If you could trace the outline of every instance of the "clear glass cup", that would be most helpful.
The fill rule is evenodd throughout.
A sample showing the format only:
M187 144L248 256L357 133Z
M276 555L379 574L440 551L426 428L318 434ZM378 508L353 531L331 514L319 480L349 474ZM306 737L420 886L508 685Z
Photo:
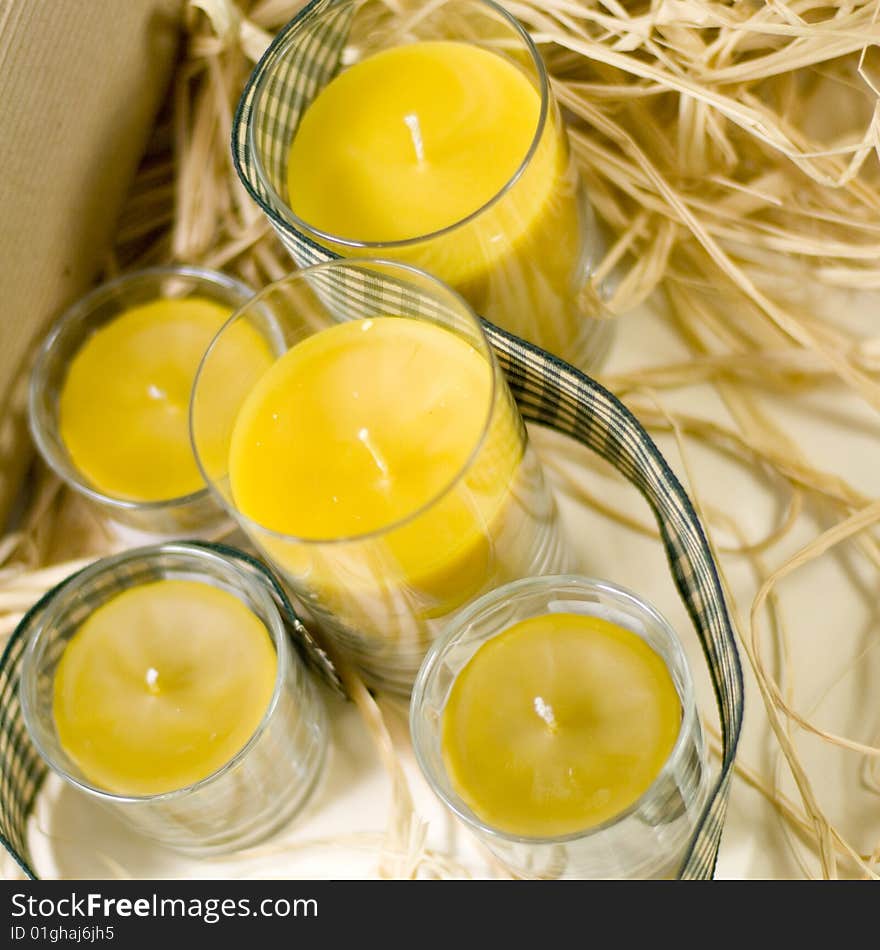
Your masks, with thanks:
M242 97L234 146L239 174L300 266L316 263L321 249L343 257L378 257L411 263L429 271L460 292L482 317L584 369L595 368L604 357L611 340L611 323L603 318L602 288L590 279L603 253L603 239L569 150L565 128L539 52L527 32L508 12L490 0L450 0L428 4L415 0L386 5L382 0L348 0L340 3L323 0L307 6L282 32L256 68ZM531 140L511 178L479 208L441 229L387 241L362 240L357 234L337 234L322 230L293 211L288 193L288 155L305 111L324 86L340 73L380 51L424 41L456 41L484 48L513 64L532 85L541 103Z
M569 554L560 532L557 511L514 401L478 319L459 296L430 275L398 263L339 260L299 271L262 291L228 322L212 343L197 374L191 409L191 428L195 454L206 481L252 541L290 585L332 642L375 687L407 695L427 648L450 617L476 596L511 579L567 569ZM230 482L229 453L206 452L202 432L202 386L224 364L235 341L230 331L242 320L261 332L280 357L305 338L340 323L379 317L404 317L438 324L464 338L491 367L492 386L486 404L471 407L485 422L470 457L452 483L420 508L397 522L361 535L315 539L285 535L251 519L236 503ZM432 544L431 563L412 567L395 552ZM455 539L436 540L445 520L463 527ZM305 467L310 464L310 445L290 445ZM237 407L224 426L231 444ZM432 439L431 420L424 419L425 445Z
M159 299L198 296L236 310L250 298L253 292L244 284L222 273L197 267L180 266L148 269L127 274L102 285L82 298L66 311L51 329L40 349L31 375L29 393L29 419L31 432L38 450L50 468L73 489L93 502L111 521L151 535L170 537L209 536L229 520L206 487L180 497L151 501L138 501L110 494L95 487L72 461L60 433L58 404L72 358L94 332L114 320L127 309Z
M207 856L253 845L289 821L303 806L319 779L329 742L327 720L321 695L290 640L267 578L258 571L204 547L183 542L170 542L102 559L76 575L45 604L34 619L22 667L20 691L23 719L35 746L52 770L71 786L111 808L136 831L169 848L196 856ZM91 613L126 588L166 578L196 580L221 588L235 595L265 624L278 657L274 692L259 726L245 746L219 770L188 787L157 795L127 796L112 793L91 784L60 744L53 715L54 675L66 645Z
M435 793L488 847L508 869L520 877L546 879L633 879L674 877L681 864L708 792L708 766L689 668L680 642L670 624L652 607L630 592L607 582L575 576L549 576L518 581L487 594L452 621L426 657L415 684L410 709L410 727L415 753L422 771ZM442 716L455 679L482 645L519 621L548 613L578 613L605 618L639 635L665 662L681 700L682 722L675 746L654 782L632 806L607 821L581 832L553 838L526 837L507 834L485 824L457 794L445 769L441 748Z

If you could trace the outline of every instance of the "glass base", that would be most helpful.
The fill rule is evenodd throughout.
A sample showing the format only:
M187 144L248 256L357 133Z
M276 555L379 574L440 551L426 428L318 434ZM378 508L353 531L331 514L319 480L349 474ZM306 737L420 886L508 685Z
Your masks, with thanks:
M612 346L616 333L616 323L613 318L593 317L584 317L584 324L585 328L580 341L573 351L572 365L589 375L594 374L604 365Z
M196 858L208 858L254 847L274 835L296 818L308 803L324 775L329 744L326 734L329 727L322 703L315 711L315 717L308 735L298 742L292 741L293 748L282 754L292 756L285 764L295 760L296 769L302 778L300 782L291 782L286 795L279 787L273 787L269 795L254 783L247 783L241 794L248 799L264 796L266 806L249 822L239 825L219 820L216 833L196 839L168 834L164 827L159 833L150 832L150 837L177 853ZM137 831L144 833L144 828L138 820L131 821L126 809L111 805L110 807ZM246 808L254 807L251 800Z

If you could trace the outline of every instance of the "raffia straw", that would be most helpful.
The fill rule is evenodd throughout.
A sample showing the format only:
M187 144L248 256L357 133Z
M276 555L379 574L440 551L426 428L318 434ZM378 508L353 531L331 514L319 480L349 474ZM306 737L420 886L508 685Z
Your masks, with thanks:
M541 46L553 87L570 120L572 148L592 201L609 232L608 251L597 264L597 279L608 279L610 309L620 314L649 299L661 311L689 356L671 364L641 366L604 378L652 431L674 436L687 469L687 445L700 444L780 485L788 504L762 538L746 538L731 514L706 507L698 478L690 478L723 573L725 557L746 558L761 587L755 604L730 602L782 765L793 777L800 802L781 794L775 779L740 767L738 774L774 804L818 860L823 875L877 873L880 842L870 856L850 844L821 810L796 740L804 731L864 761L865 789L880 794L879 744L822 729L800 707L789 659L800 645L787 634L776 587L805 564L820 564L845 538L875 579L880 571L875 500L856 488L811 446L800 444L766 412L767 394L794 404L803 394L844 386L875 412L880 406L880 332L862 336L815 307L821 289L880 290L880 76L878 0L784 0L760 5L738 0L648 0L636 5L610 0L507 0ZM175 86L124 212L107 273L174 260L225 268L256 288L288 272L290 261L231 171L228 138L234 106L248 72L278 28L300 8L302 0L192 0L187 6L187 39ZM0 542L0 641L32 599L71 569L113 546L98 522L50 476L38 471L21 523ZM447 858L429 853L379 705L356 689L363 718L389 774L392 822L376 851L384 874L458 873ZM629 510L620 510L574 471L594 467L580 447L534 435L556 485L609 520L651 537L655 528ZM665 397L711 386L729 413L729 421L708 420L693 410L672 409ZM792 558L779 558L776 546L818 509L835 522ZM777 675L765 657L782 656Z
M793 685L788 681L787 697L783 699L782 694L761 650L759 638L760 618L763 608L769 607L772 626L779 640L782 628L775 588L777 582L842 541L876 522L880 514L880 501L827 532L792 557L766 579L752 605L749 638L742 636L745 628L739 611L733 602L734 623L742 645L756 678L770 725L802 798L813 834L812 844L817 850L824 877L834 878L838 876L837 845L861 872L879 880L880 875L848 842L830 820L819 804L812 782L803 766L795 745L793 724L809 731L830 743L864 754L876 754L870 746L845 740L817 727L790 707ZM698 512L706 525L710 526L719 520L719 511L704 506L700 493L693 484L684 435L655 393L649 393L670 422ZM733 600L723 563L718 557L719 572L729 603ZM790 656L791 646L787 636L782 632L783 658ZM764 566L759 556L753 558L760 572L764 573ZM728 527L738 528L734 519L724 516ZM713 545L711 529L709 539Z
M341 674L347 690L358 709L391 781L391 794L390 817L385 841L379 857L378 872L380 877L407 879L415 876L420 861L424 856L424 828L414 809L410 788L387 728L381 709L354 671L346 664L340 663Z
M845 677L852 673L865 658L877 645L876 640L869 643L860 651L846 662L838 673L826 682L823 689L811 704L808 715L813 716L826 698L840 683ZM814 877L807 866L794 841L789 837L789 847L796 856L806 877ZM880 868L876 848L869 854L861 853L861 859L871 867ZM778 791L783 761L781 756L777 756L777 763L774 775L774 786ZM786 676L786 695L790 700L793 696L794 684L790 676ZM878 759L874 756L863 760L868 767L877 763ZM790 644L786 636L786 664L790 659ZM836 830L831 828L838 843L842 841ZM865 878L873 877L872 873L864 873ZM788 834L789 829L784 827L784 833Z

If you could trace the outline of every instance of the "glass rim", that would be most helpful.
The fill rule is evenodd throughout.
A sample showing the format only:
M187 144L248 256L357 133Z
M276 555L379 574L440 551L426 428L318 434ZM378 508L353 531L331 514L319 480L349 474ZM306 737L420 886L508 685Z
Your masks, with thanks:
M189 409L190 438L197 466L208 487L227 513L246 528L252 528L275 540L299 544L328 546L371 541L404 527L420 517L450 493L470 469L486 441L496 409L499 386L499 369L493 348L477 314L459 293L430 273L410 264L378 258L338 258L293 271L259 291L226 321L211 342L200 363L194 380ZM238 507L230 498L216 487L218 480L205 470L196 440L194 416L199 382L202 371L224 333L229 329L253 307L258 306L279 287L305 279L317 272L354 270L371 268L409 273L438 288L461 308L463 314L472 325L483 347L490 374L490 384L484 420L470 452L447 484L415 509L394 521L365 532L327 538L304 537L270 528L251 518ZM391 319L418 319L400 315Z
M279 703L291 658L284 621L265 580L219 553L185 541L170 541L128 550L98 560L67 578L49 599L41 604L39 620L30 632L23 655L18 693L23 719L28 735L44 762L64 781L92 796L114 804L126 804L170 801L198 791L220 778L240 763L264 733ZM76 595L83 584L131 560L149 558L169 554L191 556L218 565L236 575L260 604L266 617L258 617L265 627L275 649L277 662L273 691L266 709L248 740L230 759L206 776L185 786L160 793L141 795L128 795L112 792L71 773L43 743L40 729L34 728L39 719L32 706L29 685L36 674L34 666L38 644L47 631L49 614L68 598ZM109 598L96 605L95 610L107 603ZM113 590L112 596L119 594L123 589Z
M553 845L570 843L599 835L628 818L645 805L674 770L687 748L688 739L694 728L699 726L693 679L681 641L671 624L657 609L630 589L606 580L575 574L533 576L515 581L484 594L458 614L428 650L413 686L409 719L411 740L419 768L434 793L463 822L484 836L511 843L530 845ZM682 707L681 725L672 749L655 777L638 798L627 807L599 823L582 830L554 836L532 836L509 833L486 823L451 789L444 788L425 757L421 711L428 686L436 673L437 665L443 652L456 641L462 630L484 611L511 597L543 586L583 593L598 592L610 595L620 603L635 609L632 613L646 615L665 634L682 680L681 691L675 683ZM482 641L486 642L503 633L503 629ZM661 656L668 670L671 665Z
M273 70L283 62L299 32L316 15L312 4L307 4L278 35L252 74L242 94L242 103L253 86L253 99L247 118L246 143L254 162L255 175L271 200L267 201L252 191L257 201L275 223L293 228L318 242L319 247L326 249L320 242L344 248L366 249L378 252L403 250L447 235L471 223L500 201L516 184L526 171L539 147L550 112L550 87L545 65L535 44L522 24L510 13L494 0L466 0L471 3L489 8L497 17L505 21L519 38L533 65L538 81L540 107L535 129L529 145L517 167L501 188L472 212L441 228L408 238L385 241L369 241L339 236L310 224L294 212L287 199L281 197L266 172L261 153L255 141L256 119ZM345 0L340 4L332 5L316 16L321 17L342 7L362 4L366 0Z
M37 353L28 383L28 420L30 433L39 453L53 473L78 493L103 506L129 512L151 512L187 506L201 501L209 496L208 484L189 493L165 499L138 500L112 494L91 485L70 458L61 453L53 442L63 445L58 428L58 412L53 413L51 435L42 423L39 405L47 372L57 341L87 319L92 310L126 285L145 279L177 276L194 279L239 294L244 301L255 293L248 285L226 273L194 265L170 265L145 268L127 272L97 286L71 304L51 326Z

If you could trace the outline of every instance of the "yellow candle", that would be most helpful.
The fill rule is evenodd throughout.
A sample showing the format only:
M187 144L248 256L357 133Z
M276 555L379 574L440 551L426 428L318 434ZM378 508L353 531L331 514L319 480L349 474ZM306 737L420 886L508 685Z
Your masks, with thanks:
M92 486L110 495L143 502L174 499L204 487L191 450L188 425L189 398L198 365L211 341L231 313L229 308L203 298L160 299L125 311L88 338L73 359L61 391L59 407L59 433L73 463ZM210 376L202 424L215 453L224 445L222 422L256 379L272 362L271 350L260 334L243 323L232 329L238 340L234 356Z
M441 751L452 786L478 817L498 831L530 837L553 837L584 831L624 811L648 789L673 750L681 725L681 703L665 663L639 636L607 620L582 615L553 613L518 622L483 645L455 679L442 718Z
M277 662L274 647L264 623L232 593L198 581L167 579L131 588L109 600L89 616L67 644L55 674L53 712L61 746L95 786L118 794L138 796L158 794L186 787L214 773L245 746L264 716L274 689Z
M421 42L382 51L349 68L329 83L309 106L292 141L288 163L288 196L291 208L307 225L332 237L364 242L398 242L429 235L464 221L492 200L516 174L536 135L542 106L538 92L523 72L501 56L464 42ZM458 289L483 316L564 356L583 339L583 317L572 300L582 276L582 222L564 134L551 114L536 149L518 181L488 209L448 233L392 250L396 257L424 267ZM359 251L326 238L322 243L346 257Z
M502 399L486 431L493 397L493 369L488 360L459 335L436 325L407 318L382 317L341 323L310 336L290 349L260 380L240 409L231 440L229 471L233 498L240 511L264 528L299 539L327 544L302 545L265 537L261 541L278 563L319 593L341 615L351 617L375 607L369 596L391 599L405 588L410 608L415 601L427 613L445 613L484 583L493 567L492 525L506 497L524 447L514 409ZM348 545L331 542L359 538Z

